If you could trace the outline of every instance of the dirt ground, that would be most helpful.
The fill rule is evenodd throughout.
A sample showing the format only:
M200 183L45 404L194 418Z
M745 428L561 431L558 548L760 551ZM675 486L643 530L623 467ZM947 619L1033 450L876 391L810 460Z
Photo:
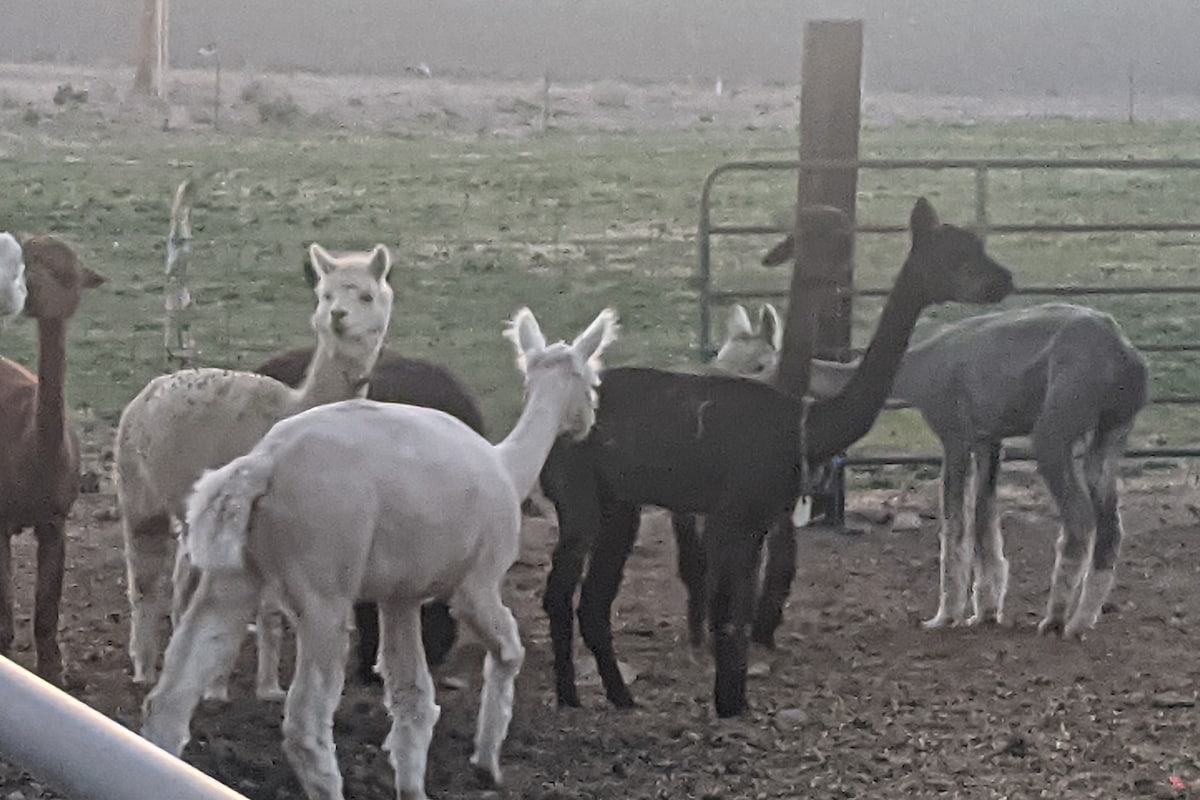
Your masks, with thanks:
M1111 609L1084 643L1037 637L1034 628L1045 599L1057 521L1047 495L1028 468L1009 465L1001 493L1011 570L1008 628L925 632L918 627L937 607L936 484L852 493L854 535L815 527L801 532L798 573L776 651L763 656L750 684L751 715L734 721L715 720L711 705L712 668L707 654L695 658L686 644L683 589L674 575L674 548L663 512L649 511L615 610L617 652L639 675L631 687L641 707L623 713L609 708L596 681L583 687L585 709L559 710L554 705L547 623L539 602L555 534L553 518L527 520L522 558L512 571L508 592L529 649L503 759L508 787L500 794L476 788L467 765L478 703L480 648L465 642L440 674L442 715L429 757L428 790L438 798L711 798L842 797L1084 798L1200 796L1200 720L1196 712L1200 640L1200 511L1195 475L1181 467L1130 470L1122 501L1128 532ZM110 482L101 479L98 491L79 498L69 528L69 563L61 626L71 694L136 729L144 690L132 685L126 646L129 619L120 529ZM365 79L357 91L336 90L321 77L297 76L286 84L264 79L226 119L227 124L255 125L254 108L285 89L304 112L374 129L421 123L464 131L528 131L539 125L541 83L484 87L466 97L445 81ZM553 125L574 129L605 130L708 124L794 126L796 87L742 88L723 94L605 83L552 89ZM280 706L253 699L251 645L247 640L229 705L203 704L196 717L186 759L254 800L300 797L299 788L280 752ZM337 716L335 736L349 798L393 798L391 772L380 746L389 726L378 689L349 683ZM125 71L0 67L0 105L55 115L54 87L68 82L91 91L89 106L102 115L135 113L124 106ZM33 544L28 534L15 540L18 661L30 664ZM201 126L209 85L205 73L180 74L168 111L172 126ZM0 799L64 798L38 777L0 763ZM923 115L913 98L870 97L866 116L881 121ZM918 512L920 530L899 532L873 520L881 509ZM988 116L984 110L934 99L950 120ZM229 76L228 96L242 99L254 76ZM1039 104L1008 110L1019 115L1057 112ZM22 134L0 135L0 158ZM7 719L0 708L0 725L37 723Z
M501 794L476 788L466 767L478 704L480 647L466 641L439 675L442 714L431 750L427 786L434 797L613 798L935 797L1167 797L1200 792L1200 721L1197 717L1200 554L1196 478L1183 467L1127 468L1123 505L1127 535L1111 609L1082 644L1037 636L1034 628L1045 598L1056 521L1044 490L1026 465L1008 465L1002 489L1003 520L1012 567L1008 627L924 632L918 622L935 611L937 578L936 482L901 489L854 492L850 507L854 534L813 527L800 532L799 570L776 651L762 656L749 690L753 712L743 720L717 721L711 709L711 662L707 655L694 659L686 643L683 592L674 574L674 547L664 513L649 511L615 611L617 653L639 674L632 686L641 708L622 712L609 708L597 683L584 681L584 709L558 710L554 704L547 624L539 600L556 531L552 517L526 520L523 555L511 574L508 591L529 652L518 685L515 718L504 752L507 787ZM69 530L69 570L61 625L73 696L136 728L143 691L132 684L126 646L128 620L121 537L108 480L77 504ZM279 749L281 706L253 699L251 641L246 641L229 705L204 703L195 718L185 759L255 800L299 797L299 788ZM335 735L348 798L392 798L391 773L381 746L389 725L378 689L349 682L336 719ZM33 543L28 535L16 541L19 661L30 662ZM62 798L36 777L0 765L0 798ZM878 520L882 512L917 511L920 530L901 532Z

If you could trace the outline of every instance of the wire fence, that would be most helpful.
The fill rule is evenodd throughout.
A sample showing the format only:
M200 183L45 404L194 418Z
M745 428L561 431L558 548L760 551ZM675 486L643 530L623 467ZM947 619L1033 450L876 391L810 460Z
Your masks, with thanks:
M711 237L780 233L779 226L716 224L712 220L713 192L721 176L737 172L822 171L847 169L889 171L906 170L968 170L974 175L974 228L981 236L1022 234L1048 235L1141 233L1156 234L1200 232L1200 222L1188 220L1164 221L1155 219L1095 222L1023 223L993 224L989 211L990 174L999 170L1027 171L1082 170L1117 171L1186 171L1200 176L1200 159L1039 159L1005 158L1001 159L865 159L854 161L815 160L809 161L785 160L728 162L713 169L705 179L700 198L697 281L698 291L699 354L702 360L708 360L716 353L712 329L714 305L753 299L787 298L786 287L718 288L714 282ZM1117 285L1074 283L1020 286L1013 294L1020 297L1155 296L1200 296L1200 283L1124 283ZM845 465L940 464L940 455L899 452L888 454L852 454L844 460ZM1200 340L1166 341L1134 341L1142 353L1181 354L1200 353ZM1200 447L1162 447L1129 448L1125 456L1132 458L1200 458ZM1175 392L1153 395L1151 406L1200 406L1200 392ZM906 225L864 224L855 226L858 234L894 234L907 232ZM883 288L853 289L854 298L884 298L891 291ZM1028 460L1033 456L1027 450L1007 449L1005 460ZM905 407L897 402L888 408Z

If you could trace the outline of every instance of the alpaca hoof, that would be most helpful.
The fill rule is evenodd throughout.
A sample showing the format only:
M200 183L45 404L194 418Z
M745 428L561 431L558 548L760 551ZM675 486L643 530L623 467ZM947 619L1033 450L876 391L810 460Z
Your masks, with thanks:
M493 789L502 786L502 776L498 765L489 766L483 764L473 755L470 760L477 784L482 789Z
M956 626L956 621L947 614L943 612L939 612L936 616L922 623L922 627L926 630L934 630L943 628Z
M557 704L559 708L581 708L581 703L577 691L573 686L569 689L560 689L557 696Z
M628 690L622 687L622 689L608 693L607 694L609 701L614 708L626 710L636 708L636 702Z
M974 627L987 625L1002 626L1003 622L1002 615L997 611L993 610L989 610L981 613L977 613L968 618L962 623L964 627Z
M1037 631L1039 635L1050 635L1064 632L1064 624L1062 620L1057 618L1051 618L1047 617L1040 621L1037 627Z
M1090 621L1076 617L1072 619L1063 627L1062 632L1063 638L1082 641L1088 632L1094 627L1095 621Z
M278 702L284 700L286 696L286 692L277 684L270 686L260 686L256 688L256 696L259 700L267 702Z
M749 708L748 704L743 698L742 700L723 702L716 702L717 717L724 719L741 716L749 712Z

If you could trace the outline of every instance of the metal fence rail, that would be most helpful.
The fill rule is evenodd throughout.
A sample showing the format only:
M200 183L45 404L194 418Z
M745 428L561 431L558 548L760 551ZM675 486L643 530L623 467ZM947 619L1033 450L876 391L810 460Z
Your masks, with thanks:
M38 678L6 658L0 656L0 705L5 716L0 728L0 755L54 784L79 800L247 800L244 796L171 755L97 711Z
M787 290L717 290L712 287L711 237L715 235L740 235L781 233L777 226L751 225L713 225L711 218L711 197L718 178L730 172L859 170L970 170L974 172L975 196L975 231L980 234L1045 233L1068 234L1130 232L1200 232L1200 221L1053 224L991 224L987 212L989 171L997 170L1086 170L1125 171L1186 170L1200 172L1200 159L1055 159L999 158L995 159L901 159L737 161L719 165L706 176L701 192L698 237L699 338L701 359L707 360L716 354L712 339L712 304L716 301L787 297ZM1019 287L1014 295L1054 297L1100 295L1161 295L1200 294L1200 284L1114 286L1082 285L1039 285ZM937 464L942 461L937 455L901 454L846 457L845 465ZM1125 452L1128 458L1200 458L1200 447L1131 449ZM1142 352L1177 353L1200 352L1200 342L1177 342L1165 344L1134 343ZM1170 395L1151 398L1154 405L1200 405L1200 395ZM856 225L855 233L904 233L906 225ZM869 288L853 290L855 297L886 297L891 289ZM1033 456L1018 450L1006 454L1005 460L1027 460Z

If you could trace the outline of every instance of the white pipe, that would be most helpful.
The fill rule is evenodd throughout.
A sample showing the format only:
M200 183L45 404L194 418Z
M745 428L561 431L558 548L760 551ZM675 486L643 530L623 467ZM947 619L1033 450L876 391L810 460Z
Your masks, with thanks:
M0 755L78 800L247 800L244 796L232 790L10 661L0 656Z

